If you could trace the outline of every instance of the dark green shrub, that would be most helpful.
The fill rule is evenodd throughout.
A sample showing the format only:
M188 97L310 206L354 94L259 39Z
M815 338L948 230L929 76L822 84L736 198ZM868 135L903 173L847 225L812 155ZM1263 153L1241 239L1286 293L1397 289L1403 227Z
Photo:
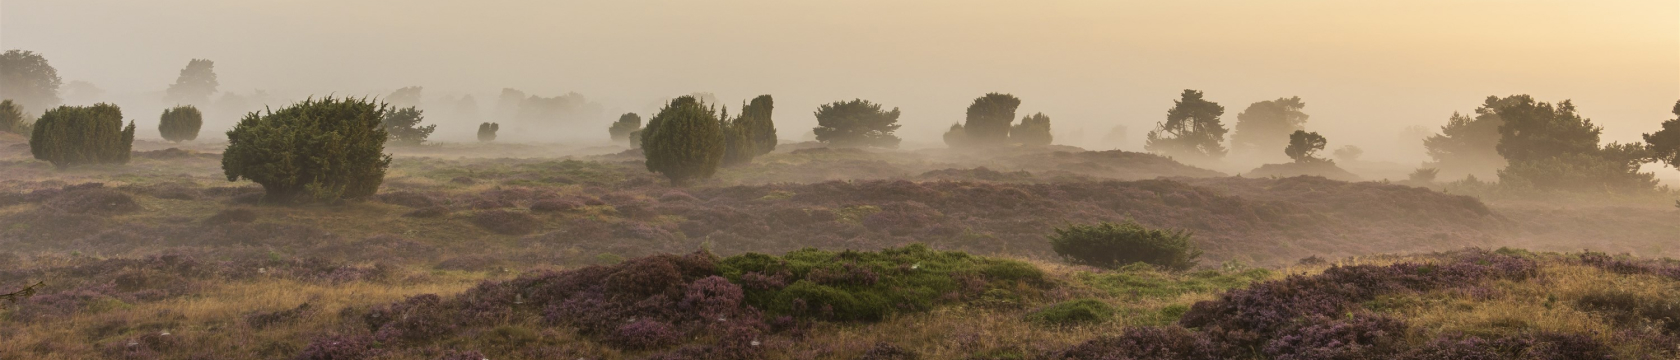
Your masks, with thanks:
M121 164L129 161L135 128L132 122L123 128L121 109L114 105L101 103L91 106L63 106L46 112L33 126L30 142L31 151L36 159L50 161L60 169L79 164Z
M25 119L22 108L9 98L0 102L0 132L9 132L23 134L29 134L25 131L29 124Z
M756 152L755 156L769 153L774 150L778 142L778 138L772 117L774 105L772 95L760 95L751 100L751 102L743 106L738 122L739 125L745 128Z
M676 184L684 184L693 179L711 177L721 162L725 149L723 129L716 114L703 103L691 96L683 96L671 101L654 116L641 134L647 169L664 175Z
M164 139L172 142L191 141L196 139L202 125L202 113L192 105L188 105L165 109L160 118L159 131Z
M1676 168L1680 168L1680 101L1677 101L1672 111L1678 118L1664 121L1661 125L1662 130L1654 133L1643 134L1643 137L1654 160Z
M1038 113L1033 115L1022 118L1021 122L1013 126L1009 132L1009 138L1011 143L1020 144L1026 146L1044 146L1049 145L1053 142L1053 137L1051 133L1051 125L1049 117L1041 113Z
M642 126L642 120L639 115L632 113L625 113L616 121L608 129L611 139L615 141L626 141L632 132L639 130Z
M884 112L881 105L859 99L849 101L842 101L821 105L815 113L819 126L813 129L818 141L832 145L854 147L872 147L896 148L901 139L893 134L901 125L897 124L900 112L897 108Z
M1172 270L1185 270L1195 265L1195 259L1202 254L1191 241L1191 234L1183 230L1173 231L1146 228L1134 222L1129 221L1118 224L1106 222L1095 225L1073 225L1066 228L1057 228L1049 238L1054 251L1070 263L1114 269L1128 264L1142 262Z
M423 143L435 129L437 125L418 126L424 119L423 111L411 106L386 112L382 120L382 125L392 140L399 144L406 145L417 145Z
M389 135L380 124L390 109L387 105L363 99L326 97L321 99L309 99L265 114L253 112L248 115L228 133L229 144L224 153L222 162L225 175L231 181L248 179L261 185L266 191L265 200L278 202L329 201L344 198L357 198L373 195L379 187L392 158L382 152Z
M962 148L968 146L968 137L965 129L961 123L954 123L943 136L944 143L950 148Z
M966 144L980 146L993 146L1005 144L1009 137L1016 110L1021 103L1021 99L1009 94L989 93L981 97L975 99L966 111L966 121L963 125L966 136Z
M1042 324L1062 326L1099 323L1104 322L1112 318L1115 311L1111 305L1096 299L1084 298L1058 303L1027 315L1029 320Z
M477 137L480 142L487 142L494 141L497 137L497 133L499 129L499 124L495 123L487 123L489 122L480 124L477 133Z
M1307 132L1303 130L1297 130L1289 135L1289 142L1285 150L1285 154L1294 161L1299 163L1306 162L1321 162L1326 160L1316 157L1317 152L1324 149L1327 144L1327 139L1315 132Z

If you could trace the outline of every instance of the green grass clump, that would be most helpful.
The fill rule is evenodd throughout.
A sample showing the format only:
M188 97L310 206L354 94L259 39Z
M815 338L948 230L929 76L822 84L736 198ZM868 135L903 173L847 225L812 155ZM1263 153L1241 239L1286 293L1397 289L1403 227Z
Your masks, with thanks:
M1134 266L1107 273L1079 273L1076 277L1086 285L1114 296L1128 296L1140 298L1168 299L1191 293L1216 293L1245 286L1255 282L1271 278L1274 272L1264 269L1250 269L1239 271L1229 271L1209 270L1183 274L1158 271L1147 266Z
M1115 310L1111 305L1096 299L1084 298L1058 303L1027 315L1028 319L1035 322L1048 325L1064 326L1105 322L1113 317Z
M721 261L719 269L730 281L743 285L746 303L774 314L837 321L878 321L896 313L925 311L938 305L972 300L989 291L1002 291L1025 296L1035 294L1047 284L1044 273L1032 265L1012 260L979 257L960 252L935 251L920 243L900 248L890 248L875 252L842 251L836 252L813 249L798 250L779 257L754 253L732 256Z

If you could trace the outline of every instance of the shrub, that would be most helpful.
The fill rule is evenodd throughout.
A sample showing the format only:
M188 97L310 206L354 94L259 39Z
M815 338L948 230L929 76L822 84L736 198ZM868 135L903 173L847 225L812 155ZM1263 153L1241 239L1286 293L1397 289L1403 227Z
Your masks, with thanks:
M477 133L477 139L481 142L487 142L494 141L497 137L497 132L499 129L499 124L486 122L481 124L478 128Z
M223 155L223 170L229 181L248 179L263 186L266 192L265 200L281 202L322 201L369 196L376 192L392 159L384 153L384 145L390 136L380 124L390 107L364 99L328 98L309 99L266 114L250 113L232 130L228 132L229 144Z
M36 159L49 161L61 169L80 164L121 164L129 161L134 135L134 125L131 121L126 128L122 126L121 109L114 105L101 103L91 106L63 106L46 112L33 126L30 142L31 151Z
M1142 262L1173 270L1185 270L1195 265L1195 259L1202 254L1191 241L1191 234L1183 230L1172 231L1146 228L1134 222L1127 221L1119 224L1104 222L1097 225L1073 225L1066 228L1057 228L1049 237L1053 251L1071 263L1114 269L1132 263Z
M1062 326L1097 323L1105 322L1114 316L1114 308L1107 303L1097 299L1085 298L1058 303L1027 315L1029 320L1044 324Z
M1289 144L1285 149L1285 154L1296 162L1320 162L1325 160L1315 156L1316 152L1324 149L1328 141L1322 136L1315 132L1307 132L1303 130L1297 130L1289 135Z
M13 101L9 99L0 100L0 132L9 132L23 134L29 134L25 131L30 124L26 121L23 109Z
M1050 145L1053 141L1050 118L1041 113L1039 113L1022 118L1020 123L1013 126L1009 132L1009 139L1011 143L1019 144L1027 146L1043 146Z
M609 127L608 131L611 139L615 141L627 141L631 133L641 129L642 125L642 120L640 116L634 113L625 113Z
M435 129L437 125L418 126L424 119L423 111L411 106L386 112L381 121L385 131L389 134L391 140L403 145L417 145L423 143Z
M683 96L671 101L654 116L641 134L647 169L664 175L676 184L686 184L689 180L711 177L721 162L724 152L724 134L716 114L699 100L689 96Z
M1002 145L1009 138L1016 109L1021 104L1021 99L1009 94L989 93L975 99L966 111L966 118L963 127L966 137L967 144L981 146L994 145Z
M818 141L832 145L852 147L872 147L895 148L902 140L893 134L901 125L897 124L900 112L897 108L887 111L882 111L882 105L859 99L848 101L842 101L821 105L815 113L819 126L813 129Z
M202 125L202 114L196 107L189 105L166 109L160 117L159 131L164 139L173 142L191 141L196 139Z

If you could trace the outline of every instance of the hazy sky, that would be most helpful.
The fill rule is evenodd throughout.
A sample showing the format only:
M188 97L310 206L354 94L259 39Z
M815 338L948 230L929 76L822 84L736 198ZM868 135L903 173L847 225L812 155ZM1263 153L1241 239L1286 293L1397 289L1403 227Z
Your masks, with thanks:
M1424 0L1386 1L1314 0L1195 1L872 1L716 0L710 1L300 0L5 0L0 3L0 48L34 50L47 56L66 81L90 81L115 96L162 91L191 57L215 59L223 91L265 90L284 95L386 93L401 86L425 85L428 97L472 92L489 109L496 91L509 86L547 97L575 90L615 111L643 111L658 99L699 91L712 92L729 105L766 92L777 97L776 120L784 138L797 139L816 123L810 112L821 102L860 97L902 109L906 141L935 142L946 127L962 119L966 104L984 92L1009 92L1023 98L1020 115L1043 112L1051 116L1058 136L1083 128L1087 139L1065 139L1089 147L1114 124L1127 125L1134 149L1183 88L1199 89L1227 107L1227 125L1251 102L1300 95L1312 117L1307 126L1328 136L1331 148L1356 143L1374 155L1400 159L1392 149L1397 131L1409 125L1440 126L1453 111L1470 111L1487 95L1531 94L1545 101L1573 99L1583 113L1605 127L1605 141L1628 141L1656 129L1680 96L1680 1ZM572 136L606 137L605 120Z

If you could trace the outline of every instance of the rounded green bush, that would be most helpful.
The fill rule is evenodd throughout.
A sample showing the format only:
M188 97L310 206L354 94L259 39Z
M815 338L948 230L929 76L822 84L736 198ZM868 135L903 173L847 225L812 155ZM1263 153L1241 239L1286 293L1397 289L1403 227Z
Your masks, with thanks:
M1128 221L1120 224L1105 222L1095 225L1073 225L1066 228L1057 228L1049 237L1053 250L1064 259L1072 263L1112 269L1135 263L1145 263L1172 270L1183 270L1191 268L1201 253L1190 240L1192 234L1181 230L1172 231L1146 228L1134 222Z
M161 114L158 130L163 138L168 141L175 142L190 141L195 140L202 126L202 114L195 106L187 105L167 109Z
M265 201L281 202L332 201L343 198L357 198L372 195L377 191L392 158L384 153L384 145L390 136L381 124L390 106L365 99L327 97L307 100L267 113L251 112L227 134L229 142L222 159L224 173L229 181L248 179L261 185L266 191Z
M129 162L135 129L133 122L123 127L121 109L115 105L101 103L91 106L62 106L46 112L33 125L30 143L31 151L35 158L51 162L60 169L79 164L123 164Z
M1043 324L1063 326L1083 324L1100 323L1111 319L1115 311L1111 305L1096 299L1084 298L1058 303L1028 315L1029 320Z

